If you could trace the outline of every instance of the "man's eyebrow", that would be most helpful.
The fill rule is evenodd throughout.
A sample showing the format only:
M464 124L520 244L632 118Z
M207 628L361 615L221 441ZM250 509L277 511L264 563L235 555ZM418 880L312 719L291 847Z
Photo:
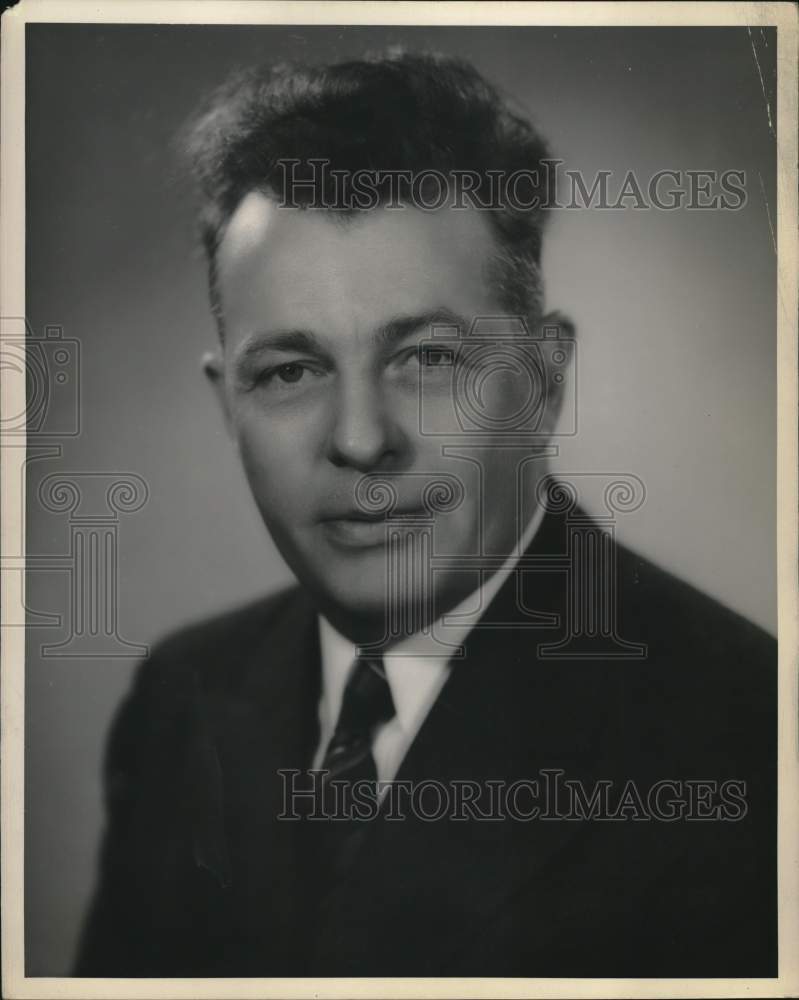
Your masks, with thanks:
M262 352L269 349L288 352L309 353L319 355L325 353L317 337L309 331L298 329L287 329L256 333L248 338L235 355L234 364L237 371L245 369L248 363L253 360Z
M465 333L467 329L467 324L464 318L445 307L439 307L416 315L400 316L393 318L384 324L377 330L376 337L384 346L389 346L421 330L435 326L458 327L461 333Z
M320 356L328 353L316 335L311 331L300 329L281 329L273 331L263 331L252 334L237 351L234 360L234 367L237 373L245 372L249 363L253 361L265 350L304 353ZM440 307L417 314L395 317L383 324L375 331L374 338L383 346L389 346L413 334L436 325L458 328L462 331L466 329L466 319L447 308Z

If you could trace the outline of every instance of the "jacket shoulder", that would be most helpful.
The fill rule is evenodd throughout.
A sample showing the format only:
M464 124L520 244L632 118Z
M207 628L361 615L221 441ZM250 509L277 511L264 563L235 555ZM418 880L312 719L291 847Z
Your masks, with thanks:
M758 658L773 655L776 649L776 641L771 634L744 616L669 571L621 545L617 545L618 606L621 620L630 627L651 636L661 644L678 645L685 654L701 646L704 659L716 657L737 660L744 654Z
M618 549L618 618L620 635L627 641L644 644L645 654L623 671L623 694L630 737L645 745L676 748L685 761L715 760L718 771L737 767L742 774L759 769L760 775L768 773L775 750L777 689L777 642L770 633L690 584L621 545Z
M163 659L178 658L187 653L203 655L209 649L215 651L220 646L241 642L267 629L278 621L282 613L294 605L300 597L300 587L292 586L259 598L208 618L198 620L173 630L160 640L153 649L152 655Z
M168 634L155 644L146 660L139 665L133 686L133 693L152 694L155 686L159 697L184 690L199 677L209 686L234 682L238 672L259 645L268 643L270 637L286 619L295 616L304 604L304 596L299 587L293 586L235 608L181 627Z

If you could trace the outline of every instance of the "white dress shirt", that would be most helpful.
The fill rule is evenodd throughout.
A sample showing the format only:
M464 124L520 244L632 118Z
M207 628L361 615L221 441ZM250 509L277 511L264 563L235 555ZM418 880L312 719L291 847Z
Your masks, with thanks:
M450 663L432 636L454 646L460 646L509 576L533 540L543 517L543 508L538 507L517 546L500 569L459 605L436 622L429 635L421 634L407 637L382 656L396 712L394 717L377 728L373 737L372 750L379 781L394 780L402 761L447 679ZM325 617L319 616L319 624L322 676L322 687L319 705L320 740L313 763L314 768L320 768L339 715L345 686L357 657L356 645L337 632Z

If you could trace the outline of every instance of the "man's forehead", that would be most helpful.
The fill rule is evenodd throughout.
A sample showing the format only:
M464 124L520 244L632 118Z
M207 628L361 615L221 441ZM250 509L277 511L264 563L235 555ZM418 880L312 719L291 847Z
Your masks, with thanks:
M281 207L269 196L255 192L246 196L232 216L218 253L218 273L225 317L248 326L255 321L252 312L268 313L270 318L283 324L332 310L346 323L360 317L368 328L398 312L405 314L442 305L469 316L492 308L486 265L496 248L486 220L474 211L450 209L430 213L411 208L371 210L344 216L322 210Z
M219 249L220 266L228 270L242 259L256 255L285 256L298 251L306 260L330 250L356 255L360 247L365 256L380 248L390 257L412 249L415 259L437 258L440 268L446 269L447 261L464 268L480 267L496 248L485 214L473 208L445 208L429 211L407 206L385 207L347 213L319 209L282 206L268 194L253 190L243 198L228 222Z

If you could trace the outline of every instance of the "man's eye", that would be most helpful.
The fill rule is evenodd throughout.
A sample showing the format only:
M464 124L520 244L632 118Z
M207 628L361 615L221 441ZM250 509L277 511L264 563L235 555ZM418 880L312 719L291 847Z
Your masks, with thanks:
M279 380L288 383L296 383L301 379L303 374L306 369L301 364L295 363L286 363L275 369L274 374Z
M287 362L270 368L261 372L256 379L256 384L267 386L295 385L303 380L304 376L313 372L308 365L301 362Z

